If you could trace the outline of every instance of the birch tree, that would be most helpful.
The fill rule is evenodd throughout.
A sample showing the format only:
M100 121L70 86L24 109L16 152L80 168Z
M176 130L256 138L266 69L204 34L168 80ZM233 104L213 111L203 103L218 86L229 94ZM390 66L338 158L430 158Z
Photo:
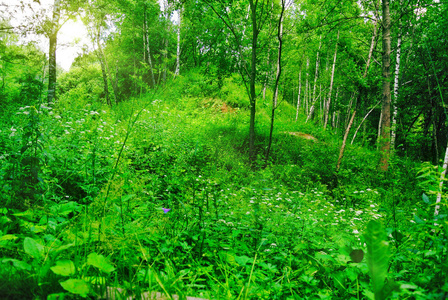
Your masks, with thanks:
M314 117L314 113L315 107L317 100L316 96L317 80L319 72L319 55L321 48L322 43L321 38L320 36L319 38L319 46L316 57L316 64L314 81L312 99L312 103L306 121L306 123L311 119Z
M53 11L52 19L48 29L47 28L47 32L49 39L49 56L48 89L47 100L49 103L53 101L55 97L56 85L56 58L57 40L57 36L60 29L61 0L54 0Z
M335 70L337 55L338 44L339 38L339 32L338 30L335 49L333 62L331 75L329 91L328 95L328 99L326 102L324 112L324 129L326 129L329 117L330 111L331 100L332 92L333 87Z

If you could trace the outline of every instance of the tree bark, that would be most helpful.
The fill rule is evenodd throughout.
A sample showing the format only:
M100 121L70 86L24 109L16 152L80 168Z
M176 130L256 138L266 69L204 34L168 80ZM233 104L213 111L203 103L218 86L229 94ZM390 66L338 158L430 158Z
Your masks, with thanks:
M153 68L153 66L151 54L149 42L149 35L146 35L147 41L147 58L149 66L151 79L152 85L154 88L156 84Z
M259 31L257 21L257 7L258 1L254 2L254 0L249 0L251 14L252 28L251 62L250 79L249 87L250 91L250 115L249 138L249 160L252 165L256 161L255 143L255 126L256 104L256 94L255 85L257 73L256 69L257 57L257 53L258 39Z
M400 31L401 30L400 25L398 29L399 31L397 44L396 57L395 75L394 82L394 98L393 109L391 135L391 147L392 151L395 147L396 135L396 127L397 107L397 103L399 92L399 75L400 67L401 47L402 41Z
M343 142L341 146L339 155L336 167L336 171L334 172L338 173L342 160L346 144L346 143L350 129L353 123L354 118L356 114L356 109L355 109L353 114L352 115L349 123L347 127L344 135Z
M356 137L357 133L362 125L363 123L367 118L370 114L381 102L378 102L365 116L360 123L355 132L351 141L351 143L352 145Z
M308 114L309 112L309 82L308 84L309 74L308 72L309 68L309 57L307 57L306 72L305 89L304 97L305 99L305 113Z
M299 83L298 96L297 100L296 115L295 120L297 123L298 117L300 106L301 89L301 77L302 71L300 71L299 76Z
M317 52L316 63L315 75L314 82L312 98L312 102L310 110L305 123L306 123L311 119L313 119L314 115L315 106L317 101L317 99L315 98L317 82L319 67L319 55L321 47L321 39L319 43L319 48Z
M57 37L59 29L60 9L60 4L61 0L54 0L53 13L51 27L49 34L49 72L48 87L47 102L51 102L55 99L56 83L57 78L56 75L56 57L57 41Z
M99 57L101 67L103 80L105 97L106 97L106 101L107 105L111 106L110 95L109 97L108 80L107 75L104 63L104 60L102 56L102 52L100 51L99 50L98 59Z
M338 44L339 36L339 30L337 34L337 38L334 56L332 70L330 82L330 88L329 92L328 97L324 111L324 129L326 129L329 117L330 112L331 98L334 80L335 67L336 63L337 55Z
M390 131L391 123L391 114L390 116L391 104L390 79L390 64L391 42L391 38L390 25L391 23L389 5L389 0L382 0L383 22L382 21L383 29L383 42L382 65L382 78L383 82L382 101L382 108L381 133L380 146L380 154L381 156L379 164L379 169L384 172L387 172L389 164L389 160L391 143Z
M178 12L179 16L179 22L177 30L177 44L176 61L176 65L175 74L173 75L178 76L180 73L180 44L181 38L180 40L181 34L181 30L182 12L182 7L180 7Z

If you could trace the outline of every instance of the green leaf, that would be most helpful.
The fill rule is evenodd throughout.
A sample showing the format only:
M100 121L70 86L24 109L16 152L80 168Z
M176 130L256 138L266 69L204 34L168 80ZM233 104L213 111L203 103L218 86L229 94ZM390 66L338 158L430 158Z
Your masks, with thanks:
M240 266L244 266L248 263L252 262L253 260L250 258L244 255L242 256L235 256L235 260Z
M33 239L28 237L27 236L24 240L24 250L27 254L36 259L43 259L44 257L44 246L38 243Z
M88 284L84 280L78 279L70 279L68 280L60 283L63 288L69 292L73 294L77 294L84 298L87 297L88 293L90 292L90 288Z
M114 271L115 269L106 259L103 255L100 255L96 253L92 253L88 255L87 260L87 264L91 265L108 274Z
M31 270L31 266L27 263L16 259L12 259L8 258L2 260L2 263L12 263L12 264L16 269L21 270L25 270L29 271Z
M364 236L367 246L367 263L369 268L371 279L372 289L376 300L385 299L383 295L383 288L385 284L385 280L387 275L390 256L388 243L386 241L386 236L385 231L382 226L378 221L372 220L367 224L367 231Z
M425 224L425 221L421 219L421 218L416 215L414 215L414 219L417 224Z
M0 238L0 242L3 241L11 241L11 240L13 241L17 239L18 237L14 235L10 234L7 234L1 237Z
M430 204L430 201L428 196L424 193L422 195L422 199L426 204Z
M70 260L58 260L60 261L56 261L56 265L52 267L51 268L51 269L55 274L65 276L69 276L74 274L76 270L75 267L74 263Z

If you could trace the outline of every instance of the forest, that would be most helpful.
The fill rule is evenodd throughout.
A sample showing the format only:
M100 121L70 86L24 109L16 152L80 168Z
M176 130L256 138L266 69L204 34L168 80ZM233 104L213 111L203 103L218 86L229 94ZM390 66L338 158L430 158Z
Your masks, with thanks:
M448 233L446 172L448 167L448 121L445 101L448 97L448 2L442 0L5 0L0 1L0 299L8 299L318 299L448 299ZM73 22L86 30L85 41L68 69L61 66L65 50L79 45L79 41L62 42L64 25Z

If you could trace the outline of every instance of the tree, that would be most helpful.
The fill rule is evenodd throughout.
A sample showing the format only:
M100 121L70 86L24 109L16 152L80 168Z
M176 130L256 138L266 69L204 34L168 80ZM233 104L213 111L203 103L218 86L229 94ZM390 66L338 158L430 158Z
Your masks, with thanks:
M390 65L391 43L390 29L391 25L389 2L389 0L382 0L382 52L382 78L383 82L382 86L382 99L381 122L380 150L381 156L379 166L380 170L384 172L388 170L391 141L390 135L391 123L391 101L390 78Z
M282 57L283 35L283 20L286 7L286 0L281 0L281 9L279 17L277 37L278 41L277 69L275 81L274 86L274 90L272 102L271 119L271 123L270 128L268 145L265 160L267 165L269 158L272 142L273 131L274 127L275 115L275 111L278 106L278 91L279 81L281 76L282 70L282 60L281 62Z
M250 22L241 28L238 27L235 19L232 19L233 16L241 17L241 10L236 9L236 14L233 14L233 10L239 6L234 5L228 7L224 1L218 1L218 8L209 0L204 0L217 16L225 25L232 35L236 51L238 55L238 59L239 71L242 77L249 97L250 107L249 136L249 160L251 164L255 162L256 157L255 142L255 127L256 107L257 99L255 86L258 74L257 70L258 60L258 56L259 36L262 29L272 12L270 9L269 0L249 0L249 12ZM245 37L245 31L248 26L252 32L248 45L250 50L250 59L246 58L244 52L243 41Z

